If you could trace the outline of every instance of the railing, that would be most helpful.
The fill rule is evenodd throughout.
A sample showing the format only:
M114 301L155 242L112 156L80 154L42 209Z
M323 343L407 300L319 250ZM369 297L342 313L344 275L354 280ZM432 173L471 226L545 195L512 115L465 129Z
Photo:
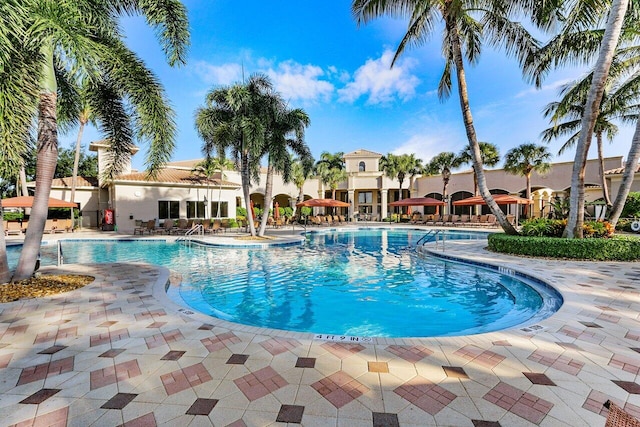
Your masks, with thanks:
M175 241L186 241L190 242L193 235L197 233L198 235L203 236L204 234L204 228L202 224L194 224L191 229L190 229L184 233L186 234Z
M58 239L57 244L57 264L58 266L63 265L64 261L64 257L62 249L62 244L61 246L62 241Z
M418 251L421 246L423 247L426 244L433 241L435 242L435 248L437 251L440 242L442 242L442 250L445 251L445 245L446 235L443 231L445 230L431 230L424 235L424 236L420 238L416 244L416 248Z

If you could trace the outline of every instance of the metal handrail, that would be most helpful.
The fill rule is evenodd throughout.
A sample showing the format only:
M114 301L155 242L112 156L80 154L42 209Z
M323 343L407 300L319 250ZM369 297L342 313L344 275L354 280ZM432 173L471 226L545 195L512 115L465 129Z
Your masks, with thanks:
M61 240L58 240L57 243L57 264L58 266L63 265L64 261L64 257L62 249Z
M421 241L423 245L431 241L436 239L437 235L443 230L430 230L422 237L417 241L416 246L420 245Z
M184 233L186 234L176 240L177 242L181 241L186 240L190 241L191 236L197 232L201 237L204 233L204 228L202 224L194 224L191 229Z

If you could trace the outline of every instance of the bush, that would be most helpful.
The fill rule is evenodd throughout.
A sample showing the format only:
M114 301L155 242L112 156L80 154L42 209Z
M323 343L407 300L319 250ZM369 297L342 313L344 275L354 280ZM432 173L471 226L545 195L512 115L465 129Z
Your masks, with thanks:
M523 222L522 227L521 234L526 236L549 237L561 237L567 224L567 220L562 220L541 218L527 220ZM585 238L608 238L613 236L615 230L609 222L603 221L588 221L583 224L583 234Z
M22 212L5 212L3 215L3 219L7 221L11 221L22 220L24 217Z
M281 215L282 215L287 218L289 218L293 217L294 210L290 207L286 207L282 208L281 206L280 211Z
M495 233L488 236L489 249L496 252L518 255L545 257L564 259L574 259L600 261L634 261L640 259L640 239L633 236L617 236L607 239L597 238L575 239L569 239L546 237L514 236L501 233Z
M630 192L627 197L624 207L621 214L621 217L630 218L636 218L640 217L640 192Z
M239 206L237 206L236 209L236 216L238 217L242 217L246 218L247 216L247 209L243 207Z
M616 230L618 231L633 232L631 228L631 224L632 224L634 220L626 218L620 218L616 225Z

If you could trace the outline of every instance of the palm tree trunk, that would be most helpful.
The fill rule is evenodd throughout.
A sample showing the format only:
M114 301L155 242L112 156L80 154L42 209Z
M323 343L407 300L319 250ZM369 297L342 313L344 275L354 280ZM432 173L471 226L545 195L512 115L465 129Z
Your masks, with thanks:
M11 272L9 271L8 264L6 248L6 243L4 225L2 211L2 203L0 198L0 284L8 283L11 277Z
M241 156L241 179L243 191L243 195L245 200L245 208L247 212L247 219L251 235L255 237L256 233L251 207L250 196L250 176L248 156L244 152Z
M604 164L603 147L603 143L602 132L596 132L596 137L598 154L599 166L599 173L601 181L602 190L603 194L603 198L606 204L607 208L611 208L612 204L610 197L608 188L604 173Z
M76 142L75 151L74 163L73 167L72 180L70 201L73 203L75 200L75 194L77 183L77 178L79 165L80 155L81 142L85 124L86 122L81 120Z
M577 143L571 183L570 202L570 208L568 222L565 232L566 238L583 238L583 232L585 195L584 180L587 156L602 98L611 63L617 46L629 0L613 0L602 42L598 59L594 67L593 76L584 112L582 118L580 135Z
M631 147L628 155L623 174L623 178L610 214L609 221L615 228L623 209L632 184L634 180L635 173L640 159L640 120L638 120L632 141Z
M449 15L446 20L446 24L447 30L451 38L451 45L452 46L458 85L459 98L466 132L470 147L473 160L473 166L478 182L478 187L481 195L491 211L496 217L498 222L506 234L517 235L518 233L514 227L507 221L506 217L493 198L489 191L483 169L481 153L473 122L469 101L463 60L461 52L461 47L459 35L455 22L455 17Z
M56 92L41 93L40 99L38 123L38 149L36 173L36 189L28 228L18 266L12 280L17 281L30 278L34 274L48 212L48 204L52 181L57 162L58 152L56 113Z
M27 180L26 176L26 172L24 167L24 163L23 161L19 171L20 183L20 193L24 196L28 196ZM19 196L18 192L16 195Z
M261 221L260 228L258 232L258 236L264 236L266 228L269 215L269 209L272 203L273 181L273 176L274 172L272 163L270 159L269 159L267 171L267 175L265 185L265 203L264 212Z

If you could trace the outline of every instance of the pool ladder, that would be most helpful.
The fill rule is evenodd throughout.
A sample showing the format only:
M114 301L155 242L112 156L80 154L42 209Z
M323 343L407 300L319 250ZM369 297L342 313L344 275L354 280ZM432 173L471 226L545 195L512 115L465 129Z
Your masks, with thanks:
M430 242L435 241L436 245L435 244L437 250L439 241L443 242L442 243L442 248L444 252L445 235L442 230L430 230L416 242L416 248L418 250L426 244Z
M185 241L191 243L191 238L196 232L199 236L203 236L204 232L204 228L202 224L194 224L191 229L188 230L185 234L186 235L179 237L181 238L176 239L176 242Z

